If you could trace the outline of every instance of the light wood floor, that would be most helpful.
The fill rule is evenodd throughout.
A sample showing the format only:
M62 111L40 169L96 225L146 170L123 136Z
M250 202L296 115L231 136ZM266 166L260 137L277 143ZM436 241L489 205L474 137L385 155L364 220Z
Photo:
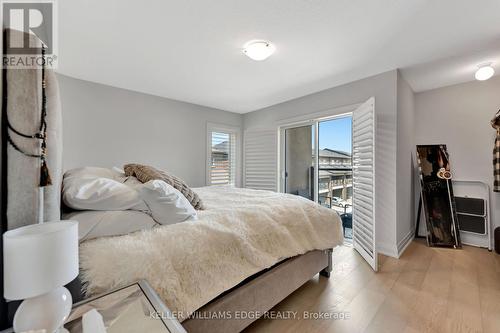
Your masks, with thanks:
M244 333L257 332L369 332L390 332L405 333L428 332L444 333L449 332L500 332L500 256L483 249L465 246L463 250L428 248L423 242L414 241L399 260L383 256L380 257L379 272L375 274L356 252L351 247L340 247L334 251L334 268L331 278L317 277L307 283L273 309L273 311L297 311L297 319L281 320L260 319L246 329ZM304 311L312 312L317 311L332 313L350 313L350 320L306 320L302 318Z

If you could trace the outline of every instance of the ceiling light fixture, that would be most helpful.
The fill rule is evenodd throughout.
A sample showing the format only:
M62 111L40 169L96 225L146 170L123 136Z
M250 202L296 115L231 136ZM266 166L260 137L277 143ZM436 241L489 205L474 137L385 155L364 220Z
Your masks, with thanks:
M261 61L266 59L274 53L276 48L273 44L267 41L259 40L254 40L248 42L244 45L243 52L246 55L250 58L256 61Z
M478 66L478 70L476 71L475 76L476 80L483 81L490 79L493 75L494 75L495 71L491 65L493 64L491 63L486 63Z

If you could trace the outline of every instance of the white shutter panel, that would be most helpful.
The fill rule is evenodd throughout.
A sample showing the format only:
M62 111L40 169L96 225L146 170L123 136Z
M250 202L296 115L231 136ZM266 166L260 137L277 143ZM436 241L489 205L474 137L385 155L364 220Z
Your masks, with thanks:
M376 272L377 268L377 253L375 245L375 135L374 97L370 99L353 112L353 217L353 241L354 247L372 267Z
M277 190L277 130L251 130L245 131L244 138L244 187L248 188L275 191Z

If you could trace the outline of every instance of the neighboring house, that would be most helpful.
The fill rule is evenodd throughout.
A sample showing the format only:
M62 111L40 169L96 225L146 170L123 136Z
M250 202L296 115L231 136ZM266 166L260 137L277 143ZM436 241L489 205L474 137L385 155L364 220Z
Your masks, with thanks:
M229 154L229 141L224 141L219 143L212 146L211 157L211 183L214 185L229 184L231 179L231 172Z
M318 196L320 205L321 204L328 207L352 205L352 158L351 154L346 152L326 148L319 151L319 192Z

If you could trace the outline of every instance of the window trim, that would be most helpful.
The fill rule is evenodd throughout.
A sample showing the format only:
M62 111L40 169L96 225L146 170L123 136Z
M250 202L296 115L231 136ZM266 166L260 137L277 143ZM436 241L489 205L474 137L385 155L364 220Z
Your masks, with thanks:
M241 127L224 124L207 122L206 133L206 160L205 164L206 172L206 178L205 182L206 186L216 186L211 184L211 158L212 148L211 144L212 138L212 132L218 132L234 134L236 138L235 146L236 150L235 182L234 187L241 187L241 170L242 150L241 141Z

